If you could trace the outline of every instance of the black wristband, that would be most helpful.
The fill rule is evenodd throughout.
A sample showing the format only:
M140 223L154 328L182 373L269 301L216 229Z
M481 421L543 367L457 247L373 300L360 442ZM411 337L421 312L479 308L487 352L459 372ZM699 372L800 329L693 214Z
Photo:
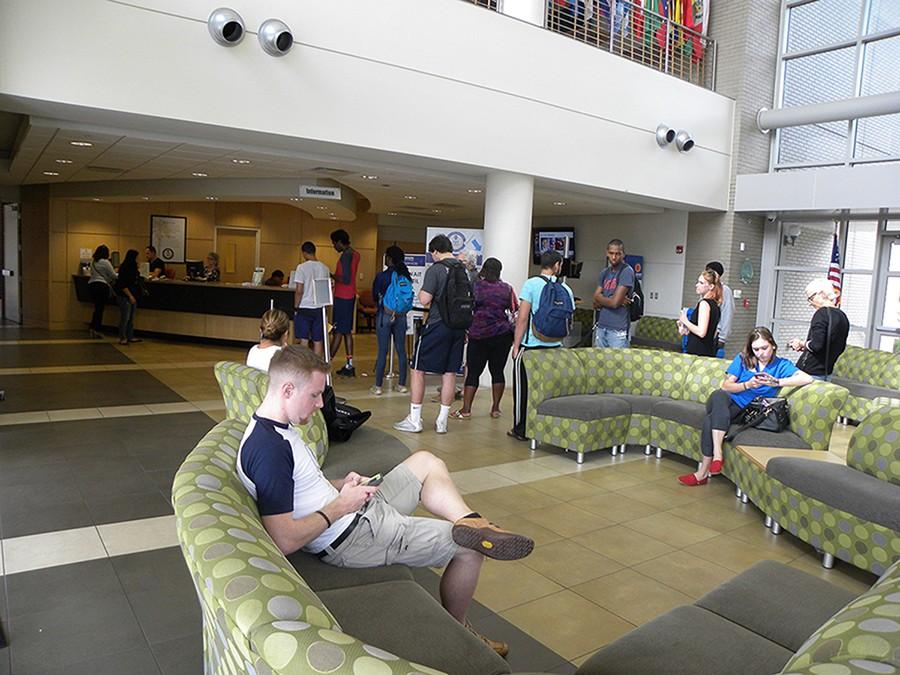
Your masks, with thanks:
M320 510L316 510L315 513L317 513L322 516L322 518L326 521L328 529L332 526L332 522L329 518L324 512Z

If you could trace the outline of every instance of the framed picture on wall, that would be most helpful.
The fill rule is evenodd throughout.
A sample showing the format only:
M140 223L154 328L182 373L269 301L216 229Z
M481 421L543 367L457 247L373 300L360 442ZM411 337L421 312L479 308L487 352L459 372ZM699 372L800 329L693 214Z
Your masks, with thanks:
M186 229L187 217L156 215L151 215L150 228L150 244L156 248L157 255L166 263L185 263L186 238Z

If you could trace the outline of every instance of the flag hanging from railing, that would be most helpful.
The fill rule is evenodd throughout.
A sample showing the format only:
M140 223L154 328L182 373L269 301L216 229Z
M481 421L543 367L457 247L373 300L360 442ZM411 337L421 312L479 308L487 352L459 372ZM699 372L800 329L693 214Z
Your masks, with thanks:
M833 243L830 263L827 277L834 289L836 294L836 304L840 307L842 287L842 274L840 262L840 256L838 235L837 226L833 236Z

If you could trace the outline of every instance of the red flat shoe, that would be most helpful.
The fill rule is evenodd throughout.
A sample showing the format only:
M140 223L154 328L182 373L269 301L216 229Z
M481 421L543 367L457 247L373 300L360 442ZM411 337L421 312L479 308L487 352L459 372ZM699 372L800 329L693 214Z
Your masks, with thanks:
M708 477L703 478L702 480L698 480L695 474L692 473L684 475L678 477L678 481L682 484L688 486L698 486L707 484L708 480Z
M709 467L709 475L720 475L724 464L723 460L713 460Z

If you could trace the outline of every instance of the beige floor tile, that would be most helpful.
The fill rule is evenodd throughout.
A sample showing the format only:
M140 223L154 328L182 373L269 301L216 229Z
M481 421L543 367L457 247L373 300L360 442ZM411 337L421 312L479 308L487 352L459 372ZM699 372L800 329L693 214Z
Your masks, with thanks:
M560 500L536 489L529 485L518 484L513 486L503 487L486 491L482 495L512 513L521 513L527 510L540 509L559 504Z
M107 557L107 553L99 536L96 527L87 527L13 538L3 540L3 551L5 574L11 574Z
M225 408L225 404L223 399L219 398L220 399L211 399L192 402L192 405L198 410L203 411L220 410Z
M49 422L50 418L48 412L44 411L24 412L0 414L0 426L36 423Z
M528 460L522 460L518 461L490 466L492 471L520 483L525 483L557 477L559 473L551 469L536 464Z
M601 491L601 493L592 496L575 499L569 502L573 505L601 516L612 522L618 523L645 517L660 512L657 508L644 503L625 497L618 493Z
M627 568L570 588L575 592L607 610L635 625L641 625L678 606L692 603L692 598L649 577Z
M751 504L742 504L738 499L731 499L727 506L719 506L703 500L670 509L668 512L679 517L724 533L743 526L757 524L761 526L764 516Z
M658 459L654 456L643 456L639 461L635 461L622 465L620 470L625 473L647 481L655 480L666 477L672 477L685 473L685 468L681 463L666 459Z
M508 514L494 518L491 511L491 520L501 527L505 529L525 535L533 539L538 547L560 541L565 537L522 517L522 516L514 514Z
M529 487L564 501L594 496L607 492L603 489L584 481L581 481L569 476L559 476L529 483Z
M616 525L571 538L575 542L627 566L632 566L661 556L675 551L676 549L658 540L620 525Z
M567 503L561 503L556 505L536 510L523 512L522 517L559 534L567 538L609 526L613 522Z
M556 453L531 459L536 464L551 469L562 475L573 474L579 473L585 470L583 464L579 465L572 454L554 454Z
M688 490L702 489L703 485L697 488L686 488L682 490L657 484L650 485L643 484L638 486L629 487L616 490L618 494L640 501L655 507L668 509L697 501L697 496ZM672 477L672 483L678 485Z
M562 586L550 580L519 562L504 562L487 560L482 567L475 599L496 612L504 610L562 590Z
M197 409L191 402L185 401L183 402L160 403L154 404L148 404L147 406L153 414L164 414L185 413L196 412Z
M830 570L821 566L821 555L816 553L810 546L806 553L789 563L789 566L794 567L814 576L856 593L861 593L868 589L875 581L877 576L859 569L841 561L836 561L834 568Z
M566 588L621 570L622 564L569 540L564 540L535 548L531 555L520 562Z
M109 557L174 546L179 544L176 532L174 515L142 519L96 526Z
M666 512L661 512L650 516L625 522L625 526L680 549L684 548L719 535L718 531L685 520Z
M614 467L607 467L590 470L586 470L576 474L572 474L572 477L590 483L606 490L617 490L629 487L642 485L645 481L633 476L614 470Z
M720 584L735 576L734 572L711 563L686 551L678 551L632 567L634 570L652 578L695 599L699 598Z
M758 546L733 538L726 534L715 537L691 546L687 550L692 554L707 560L714 564L731 570L735 572L741 572L763 560L770 559L779 562L786 563L793 559L791 555L774 551L770 547Z
M102 417L99 408L77 408L75 409L69 409L48 411L49 418L52 422L90 419L94 419Z
M471 493L465 495L464 500L471 510L480 513L490 520L494 520L501 517L511 514L515 509L509 509L491 500L483 492Z
M99 408L100 412L103 417L124 417L148 415L152 414L147 405L129 405L125 406L119 406L103 407Z
M575 658L604 646L633 629L633 625L570 590L562 591L501 612L503 617L566 659Z
M810 545L790 534L784 529L780 535L773 535L771 531L763 525L763 516L760 514L757 522L729 531L728 536L758 547L763 548L781 556L787 556L792 560L807 554L812 550Z
M470 469L468 470L453 472L451 475L460 493L465 494L472 492L481 492L495 488L514 485L516 483L510 479L504 477L485 469Z

